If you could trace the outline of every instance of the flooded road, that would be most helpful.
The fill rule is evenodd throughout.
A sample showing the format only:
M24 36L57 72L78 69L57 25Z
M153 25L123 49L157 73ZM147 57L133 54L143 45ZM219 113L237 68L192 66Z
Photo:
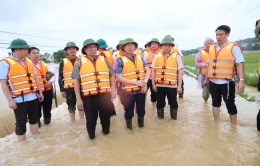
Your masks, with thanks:
M229 122L229 117L223 102L221 117L220 123L214 123L211 108L211 99L206 105L202 100L200 91L196 89L197 85L197 81L190 77L185 76L184 80L185 84L185 90L184 99L179 99L179 104L178 121L170 121L169 106L165 109L165 120L158 120L150 102L148 96L146 106L145 127L140 130L137 126L136 114L133 123L133 131L128 131L125 126L123 106L116 99L114 102L118 114L111 119L111 133L107 136L101 135L101 127L98 121L96 133L96 139L92 141L88 139L84 120L77 120L76 124L71 126L66 104L61 105L52 111L52 123L48 126L43 125L40 136L34 137L28 132L28 140L22 143L16 143L15 133L0 139L0 165L14 166L21 165L73 166L119 165L127 166L138 165L159 165L170 166L175 165L186 166L212 166L235 165L248 165L255 166L260 165L260 133L256 129L256 117L259 107L256 103L249 102L237 95L236 100L238 111L238 125L232 127Z

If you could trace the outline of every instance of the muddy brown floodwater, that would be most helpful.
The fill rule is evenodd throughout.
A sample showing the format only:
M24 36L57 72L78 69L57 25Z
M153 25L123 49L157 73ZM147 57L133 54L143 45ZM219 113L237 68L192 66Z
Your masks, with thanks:
M170 120L169 109L167 105L165 120L158 120L150 102L148 97L146 103L145 127L140 130L137 126L136 114L133 121L134 126L132 131L127 130L125 126L123 107L116 99L114 103L118 114L111 119L111 133L107 136L101 135L101 127L98 121L96 133L96 139L92 141L88 139L84 120L77 120L76 124L71 125L69 118L66 104L62 104L57 108L52 110L53 117L52 122L49 126L44 126L40 129L41 135L34 138L28 131L28 140L22 143L16 143L15 133L0 139L0 165L16 166L26 165L69 166L73 166L120 165L126 166L139 165L156 165L173 166L171 165L190 166L203 166L246 165L255 166L260 165L260 134L256 129L256 117L259 107L256 103L249 102L237 95L236 100L238 111L238 125L234 126L230 125L229 118L224 103L222 107L221 120L219 123L214 123L211 108L211 99L206 105L202 100L200 91L196 89L197 81L190 77L185 76L185 92L184 99L179 99L179 112L177 121Z

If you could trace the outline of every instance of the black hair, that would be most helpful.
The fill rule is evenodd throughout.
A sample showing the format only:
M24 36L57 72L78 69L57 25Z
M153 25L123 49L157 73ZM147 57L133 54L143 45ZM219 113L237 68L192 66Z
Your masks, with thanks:
M223 30L226 34L230 34L231 30L229 26L225 25L222 25L218 27L215 31L216 32L218 30Z
M40 52L40 50L36 47L30 47L28 50L28 51L30 55L31 51L36 49L37 50Z

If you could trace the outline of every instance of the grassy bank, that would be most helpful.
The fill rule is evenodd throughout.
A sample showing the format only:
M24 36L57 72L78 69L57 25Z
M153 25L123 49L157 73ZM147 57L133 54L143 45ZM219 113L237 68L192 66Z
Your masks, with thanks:
M260 53L258 52L246 52L248 53L244 53L245 65L245 84L256 87L257 85L258 80L258 76L256 74L257 67L258 61L258 56L260 56ZM196 69L195 68L195 56L184 56L184 63L186 66L190 66L192 68L187 67L186 69L195 74L198 74L198 70Z

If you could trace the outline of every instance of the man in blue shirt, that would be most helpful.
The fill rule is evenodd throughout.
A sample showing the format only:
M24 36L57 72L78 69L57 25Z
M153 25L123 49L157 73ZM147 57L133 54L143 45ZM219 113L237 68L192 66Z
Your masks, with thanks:
M28 46L27 42L21 39L14 39L9 47L12 51L12 55L8 58L4 58L0 63L0 80L2 89L5 96L8 101L9 107L14 110L16 121L16 126L15 130L17 137L18 141L22 141L26 140L26 127L27 119L29 119L31 133L35 135L39 134L38 121L38 110L39 100L43 102L43 95L41 91L39 91L40 87L36 76L36 72L34 67L31 61L26 57L28 53ZM40 95L36 94L38 89L39 94Z

